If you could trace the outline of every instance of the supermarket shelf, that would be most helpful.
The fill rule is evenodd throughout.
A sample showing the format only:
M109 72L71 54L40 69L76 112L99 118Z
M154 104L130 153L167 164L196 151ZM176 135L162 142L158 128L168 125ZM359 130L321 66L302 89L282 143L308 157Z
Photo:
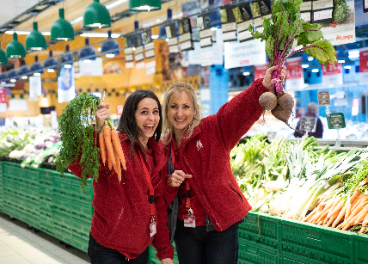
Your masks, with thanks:
M81 191L79 179L73 175L66 173L64 177L58 172L45 169L21 168L19 164L0 161L0 211L24 222L31 226L57 238L62 241L87 253L90 227L93 213L92 201L93 197L92 180L88 180L86 194ZM239 264L320 264L324 263L339 264L359 264L368 263L368 255L364 253L368 245L368 236L354 233L286 219L265 214L250 212L245 219L239 226L238 238L239 242ZM149 264L161 263L155 256L156 252L151 246ZM178 264L177 255L173 261Z

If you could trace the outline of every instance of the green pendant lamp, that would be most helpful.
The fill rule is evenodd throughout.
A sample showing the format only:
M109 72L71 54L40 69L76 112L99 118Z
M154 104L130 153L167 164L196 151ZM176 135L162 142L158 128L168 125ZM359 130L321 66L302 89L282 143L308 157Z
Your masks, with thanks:
M93 3L88 6L85 10L83 18L84 22L84 27L87 28L103 28L110 27L111 25L111 20L109 12L107 8L97 0L94 0Z
M72 26L71 23L64 19L64 9L60 7L59 12L59 19L54 22L51 27L51 35L50 39L53 40L62 40L66 41L70 40L74 40L74 31Z
M7 59L5 51L3 51L0 47L0 65L4 65L8 64L8 59ZM1 48L1 43L0 46Z
M134 11L151 11L160 10L161 8L161 0L129 0L129 10Z
M37 22L33 22L33 30L26 38L26 50L43 50L47 48L46 41L45 37L38 31L38 27Z
M13 41L12 41L7 45L6 50L6 56L9 58L15 59L17 58L21 58L25 57L25 49L23 45L18 41L17 37L17 33L13 33Z

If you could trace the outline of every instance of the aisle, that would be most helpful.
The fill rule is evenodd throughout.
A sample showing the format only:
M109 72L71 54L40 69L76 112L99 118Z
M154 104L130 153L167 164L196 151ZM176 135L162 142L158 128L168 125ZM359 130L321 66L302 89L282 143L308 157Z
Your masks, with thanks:
M0 213L0 263L3 264L85 264L89 263L88 255L84 252L72 247L66 248L66 246L60 244L59 240L40 231L38 233L28 228L28 225L17 220L11 221L7 215Z

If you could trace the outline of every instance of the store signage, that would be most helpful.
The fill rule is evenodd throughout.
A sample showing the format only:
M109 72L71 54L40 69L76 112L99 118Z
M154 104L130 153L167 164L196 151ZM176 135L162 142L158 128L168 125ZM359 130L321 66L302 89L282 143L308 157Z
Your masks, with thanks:
M0 89L0 103L5 103L6 101L5 88L3 87L1 88Z
M303 2L300 6L300 10L301 18L306 21L311 22L311 17L312 5L312 1L307 1L303 0Z
M7 104L5 103L0 103L0 112L6 112L7 110ZM1 122L0 125L1 127ZM1 117L0 119L1 121Z
M65 68L65 66L61 67L60 75L58 78L58 101L59 103L68 102L75 98L76 94L75 91L75 87L74 72L73 67L71 68Z
M287 71L286 80L287 78L286 85L286 89L288 90L292 90L299 89L304 86L304 78L303 69L301 66L301 58L291 58L293 59L288 59L286 63Z
M318 104L321 106L329 106L331 105L330 98L330 92L328 91L318 91Z
M342 113L331 113L333 114L328 114L326 115L327 119L328 127L330 129L339 129L344 128L346 127L345 123L344 114Z
M51 125L52 129L58 129L58 125L57 112L54 110L50 112L51 118Z
M224 47L225 67L227 69L239 67L244 66L257 65L261 65L266 63L265 42L262 42L258 39L254 39L249 41L241 43L237 42L228 42L224 43Z
M27 100L23 99L11 99L10 98L9 103L8 111L27 111L28 107L28 103Z
M313 1L312 7L313 19L313 23L329 23L333 21L332 12L333 14L333 0L320 0L316 1Z
M254 80L256 80L260 78L264 78L266 72L269 67L269 63L265 63L267 64L256 66L254 66Z
M250 5L248 1L247 3L242 3L233 9L234 16L237 23L238 38L240 42L245 42L243 41L249 40L253 38L250 31L249 30L249 25L253 24Z
M143 47L142 34L138 32L134 35L134 39L135 55L135 63L143 61L144 59Z
M154 43L152 39L152 34L151 29L149 29L142 32L142 38L144 46L145 52L145 58L147 59L151 58L155 56L154 49Z
M212 46L212 32L210 19L210 15L209 14L205 14L203 15L198 17L196 21L197 21L197 27L199 28L200 32L199 31L200 39L200 44L201 48Z
M237 33L236 35L237 25L235 20L235 16L233 12L234 9L231 7L226 7L228 8L224 8L220 9L221 20L222 26L223 36L223 40L224 42L231 41L236 41L237 39ZM239 11L238 17L242 17L241 16Z
M270 18L271 16L271 10L270 6L269 1L260 0L256 0L251 2L251 8L254 20L254 26L258 32L263 32L263 21L262 17L266 18Z
M125 54L126 68L132 68L134 67L133 50L132 48L125 48Z
M74 74L75 78L79 78L80 70L79 56L79 52L78 51L74 51L73 54L73 64Z
M368 12L368 0L363 0L363 11L364 13Z
M365 51L360 51L359 60L360 64L359 68L360 74L359 72L360 82L363 83L368 83L368 50L363 50Z
M314 132L316 131L316 127L317 119L316 117L302 116L301 119L300 126L299 130L301 131L310 132Z
M82 76L102 76L103 74L103 62L101 57L96 57L96 59L95 60L87 61L80 61L79 64L79 75Z
M336 64L338 65L334 68L332 64L328 64L327 66L322 65L322 74L323 72L322 83L325 85L339 85L343 84L343 78L342 69L342 65L340 64Z
M353 99L352 102L352 116L358 116L359 112L359 100L360 102L359 98L355 98L357 99Z
M194 50L194 47L192 39L192 30L191 23L189 18L184 18L178 21L179 40L180 44L180 50L183 51Z
M177 36L176 31L176 23L174 22L170 24L167 24L165 28L166 30L166 35L168 40L169 48L169 53L178 53L179 51Z
M347 19L343 23L320 27L324 38L330 42L334 46L343 44L352 43L356 41L355 26L355 8L353 0L346 0L347 8L349 10ZM314 23L321 23L321 21L314 21ZM326 14L322 13L319 15L323 16Z
M42 85L41 82L41 76L30 76L29 79L29 100L32 101L38 101L38 98L41 94Z

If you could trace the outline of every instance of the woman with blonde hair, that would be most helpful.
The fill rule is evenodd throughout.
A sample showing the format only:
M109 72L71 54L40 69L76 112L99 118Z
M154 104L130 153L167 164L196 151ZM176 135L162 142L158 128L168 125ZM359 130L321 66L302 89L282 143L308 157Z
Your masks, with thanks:
M242 193L232 173L230 165L230 152L242 137L260 117L263 111L259 103L259 97L271 88L271 76L277 67L273 67L267 70L265 78L256 80L249 88L235 97L229 102L223 105L216 114L201 119L200 108L193 87L186 83L173 84L166 92L163 103L163 133L165 134L163 142L166 147L166 156L168 160L167 171L167 186L165 194L165 200L168 205L169 220L168 224L170 232L171 240L175 240L176 248L180 264L235 264L238 260L238 225L252 208ZM284 66L281 76L283 82L286 74L286 69Z

